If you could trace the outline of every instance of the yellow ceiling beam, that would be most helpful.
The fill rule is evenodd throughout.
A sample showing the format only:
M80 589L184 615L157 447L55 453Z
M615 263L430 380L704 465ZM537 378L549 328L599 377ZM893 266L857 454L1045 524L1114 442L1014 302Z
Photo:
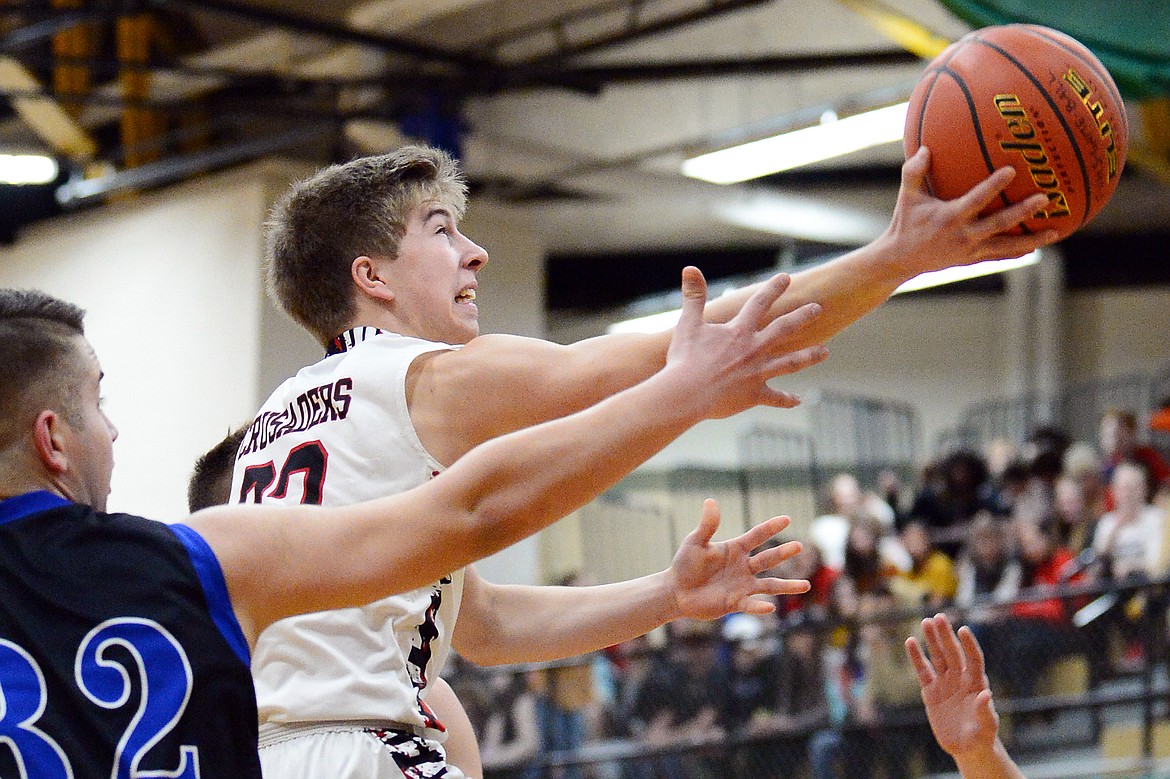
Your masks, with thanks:
M96 155L98 148L96 141L53 98L29 95L43 91L43 84L17 60L7 56L0 56L0 92L11 95L11 105L20 118L46 143L59 153L80 161L88 161Z
M842 4L868 21L875 29L900 46L923 59L932 59L944 50L952 41L945 37L941 36L915 20L875 0L837 0Z
M1162 181L1170 183L1170 98L1154 98L1139 103L1142 131L1141 138L1131 138L1127 157L1145 170L1155 173Z

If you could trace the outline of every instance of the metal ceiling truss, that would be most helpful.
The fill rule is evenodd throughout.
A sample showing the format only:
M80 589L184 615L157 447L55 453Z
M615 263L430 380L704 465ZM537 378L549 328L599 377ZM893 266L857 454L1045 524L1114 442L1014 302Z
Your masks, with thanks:
M477 48L495 51L497 60L533 65L559 62L574 56L679 28L690 24L772 1L768 0L608 0L586 8L562 14L551 19L511 29L493 38L477 41Z
M440 94L457 115L461 101L473 96L539 88L559 88L594 94L611 84L783 73L837 68L897 66L914 60L913 54L897 51L588 65L572 64L576 55L655 34L764 3L771 0L607 0L476 43L476 50L490 55L447 50L345 24L257 6L243 0L54 0L5 5L10 28L0 41L0 49L43 73L84 72L85 88L27 84L7 91L8 100L51 99L76 117L86 105L117 108L121 125L120 145L102 157L151 168L148 176L108 175L82 198L75 189L70 202L83 202L120 187L166 183L197 171L296 145L281 134L273 147L230 129L250 120L312 122L318 138L326 125L336 131L352 118L396 122L425 108L423 101ZM387 73L349 77L321 77L198 66L178 61L174 45L158 46L167 31L148 22L151 11L228 14L267 27L364 46L391 55ZM151 80L164 71L171 76L222 80L212 91L170 99L152 99ZM116 53L92 45L82 53L60 45L61 38L84 26L103 25ZM168 148L202 135L203 142L232 140L209 151L166 157ZM355 106L346 96L378 90ZM91 87L91 83L119 83L117 92Z

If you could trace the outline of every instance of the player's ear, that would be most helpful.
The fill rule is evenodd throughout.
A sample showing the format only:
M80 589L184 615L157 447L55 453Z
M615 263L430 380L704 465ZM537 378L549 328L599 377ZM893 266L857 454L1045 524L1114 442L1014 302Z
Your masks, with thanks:
M351 276L360 291L365 295L383 300L394 300L394 293L388 282L389 276L385 271L386 267L386 261L363 255L354 259L351 265Z
M68 434L67 423L58 413L50 409L45 409L39 413L34 423L33 434L33 444L38 458L48 471L55 474L65 472L70 465L65 449L65 438Z

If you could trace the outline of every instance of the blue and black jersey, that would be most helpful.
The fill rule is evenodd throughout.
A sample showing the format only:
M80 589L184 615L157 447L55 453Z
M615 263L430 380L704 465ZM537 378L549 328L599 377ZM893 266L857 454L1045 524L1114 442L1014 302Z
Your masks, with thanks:
M259 779L256 702L250 673L248 647L230 604L222 571L207 542L186 525L170 525L124 514L103 514L43 491L0 500L0 699L0 776L26 776L42 779L127 777L149 772L157 776Z

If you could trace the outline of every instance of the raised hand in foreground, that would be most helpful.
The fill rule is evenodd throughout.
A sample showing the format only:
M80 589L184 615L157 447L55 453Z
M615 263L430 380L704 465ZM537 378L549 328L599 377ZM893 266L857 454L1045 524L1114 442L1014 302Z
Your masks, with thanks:
M969 628L963 625L956 633L945 614L923 619L922 627L930 659L914 637L906 639L906 650L917 672L923 700L932 730L940 746L953 757L964 779L1023 779L1023 775L1007 752L998 736L999 719L994 707L981 648Z

